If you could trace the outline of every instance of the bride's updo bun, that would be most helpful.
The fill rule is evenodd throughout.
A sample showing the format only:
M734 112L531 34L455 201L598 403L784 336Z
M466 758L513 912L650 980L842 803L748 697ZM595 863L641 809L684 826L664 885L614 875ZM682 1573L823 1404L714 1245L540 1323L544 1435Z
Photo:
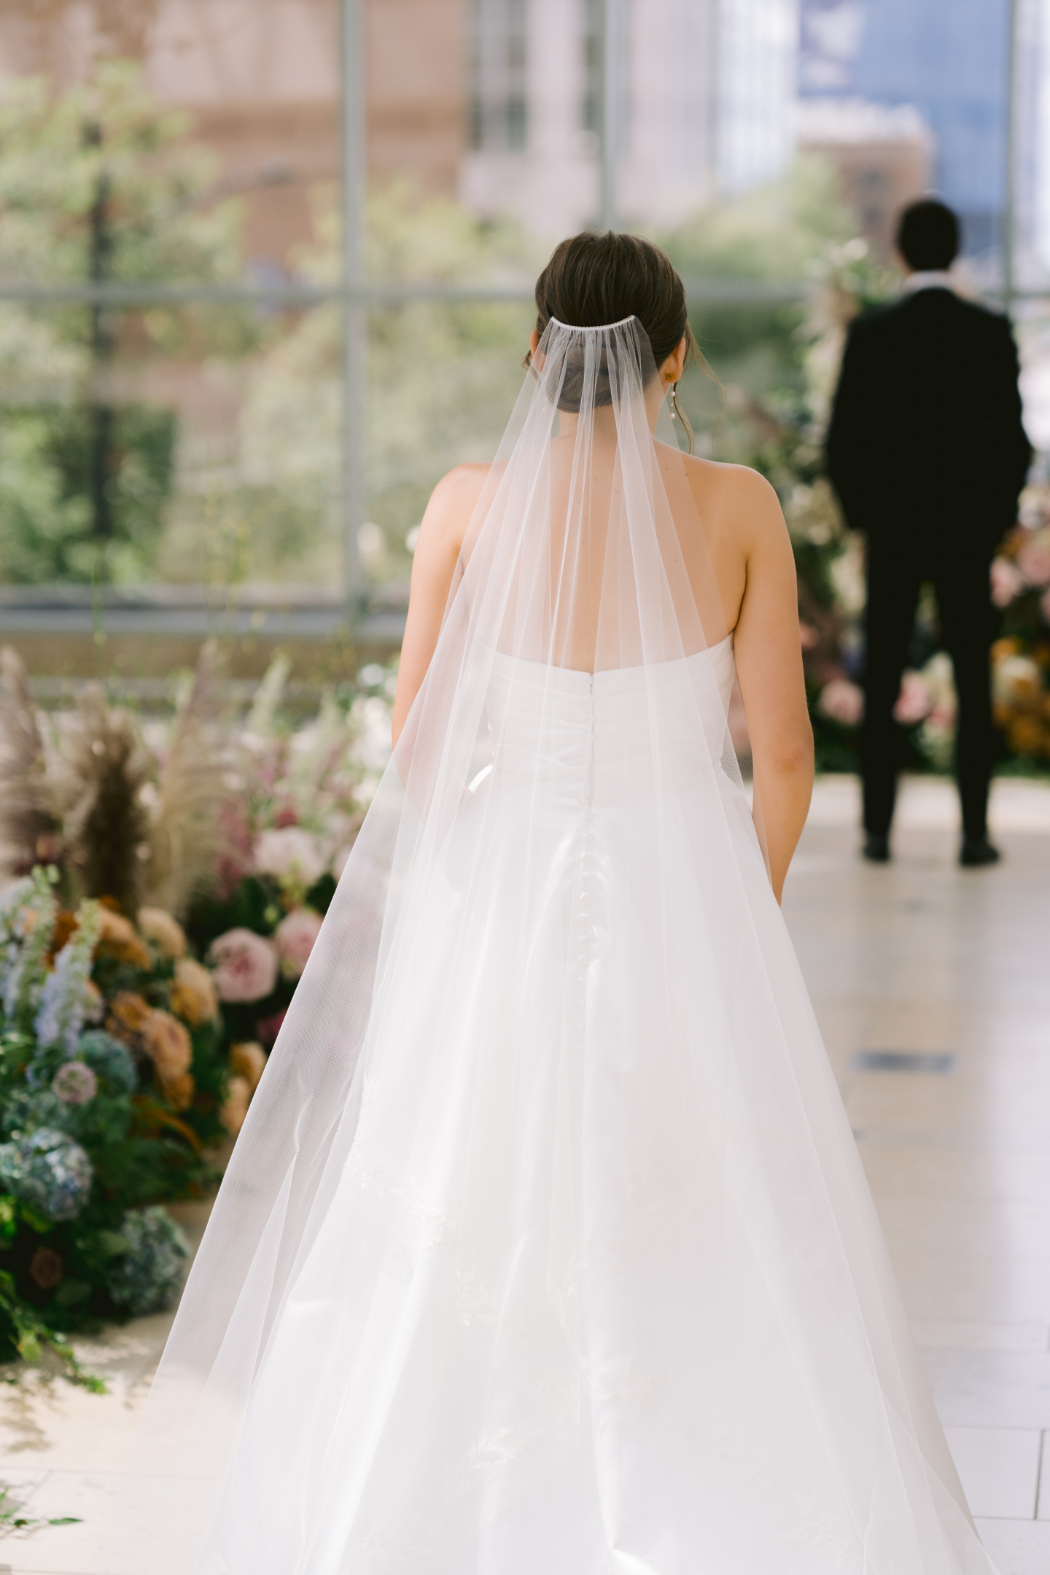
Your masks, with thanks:
M642 369L647 382L686 337L689 349L702 365L703 361L689 325L684 284L665 252L642 237L610 231L604 234L585 232L560 242L536 282L537 332L541 337L551 318L568 326L584 328L606 326L635 316L647 336L652 353L652 363ZM560 409L579 409L579 390L570 364L558 402ZM600 376L595 398L598 405L611 402L606 380Z

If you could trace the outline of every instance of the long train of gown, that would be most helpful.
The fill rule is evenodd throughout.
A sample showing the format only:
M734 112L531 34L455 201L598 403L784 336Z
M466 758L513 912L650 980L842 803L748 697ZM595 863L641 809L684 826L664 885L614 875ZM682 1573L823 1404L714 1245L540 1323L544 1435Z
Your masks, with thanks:
M992 1569L976 1538L908 1332L865 1179L782 918L770 889L744 792L717 763L734 667L731 641L673 663L590 674L495 656L487 701L497 751L470 787L401 954L390 960L371 1025L360 1123L322 1222L266 1346L236 1458L199 1575L972 1575ZM698 707L708 748L675 718Z

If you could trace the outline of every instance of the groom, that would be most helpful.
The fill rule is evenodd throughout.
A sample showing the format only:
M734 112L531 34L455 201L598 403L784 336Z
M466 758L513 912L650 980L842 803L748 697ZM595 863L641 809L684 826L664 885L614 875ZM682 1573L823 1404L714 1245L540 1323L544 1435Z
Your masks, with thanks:
M964 823L960 862L966 867L994 863L1000 855L987 838L986 812L994 745L989 688L989 649L996 625L989 592L989 567L998 541L1013 523L1031 452L1022 424L1017 354L1007 318L957 296L949 269L960 247L956 214L939 201L923 200L905 209L900 221L896 245L909 273L901 301L860 315L849 331L827 442L828 469L850 527L867 535L866 709L861 738L866 858L886 862L903 736L892 715L907 657L921 584L934 583L943 642L952 658L959 704L955 762Z

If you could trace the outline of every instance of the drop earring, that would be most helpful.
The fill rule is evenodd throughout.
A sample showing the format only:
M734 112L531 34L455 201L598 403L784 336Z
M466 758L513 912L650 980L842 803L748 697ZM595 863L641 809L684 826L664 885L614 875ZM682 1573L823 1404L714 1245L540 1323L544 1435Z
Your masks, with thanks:
M679 420L686 435L689 455L694 453L694 434L690 423L678 404L677 395L677 381L670 386L670 398L671 408L670 413L672 421Z

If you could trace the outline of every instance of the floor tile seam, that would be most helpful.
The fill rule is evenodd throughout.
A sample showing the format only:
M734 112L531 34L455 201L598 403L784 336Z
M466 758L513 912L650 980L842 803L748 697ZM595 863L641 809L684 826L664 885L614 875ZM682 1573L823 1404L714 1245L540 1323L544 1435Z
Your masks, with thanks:
M140 1472L103 1468L68 1466L55 1466L46 1468L47 1475L56 1477L67 1476L98 1478L103 1477L121 1480L142 1480L159 1479L189 1483L210 1481L210 1478L182 1475L172 1475L163 1471ZM0 1465L0 1485L2 1485L3 1470Z
M976 1423L945 1424L945 1431L986 1432L1002 1432L1014 1434L1033 1434L1041 1437L1049 1430L1041 1425L1025 1426L1014 1426L974 1422Z
M48 1482L53 1472L53 1468L48 1467L42 1469L41 1475L31 1483L23 1484L11 1484L11 1490L16 1494L25 1493L25 1499L19 1502L29 1503L35 1493ZM0 1465L0 1487L8 1486L4 1479L4 1468ZM2 1561L0 1561L0 1571L2 1571ZM11 1469L17 1471L16 1467Z
M898 1255L902 1258L917 1258L924 1262L963 1264L985 1264L993 1263L1005 1268L1020 1266L1037 1267L1050 1265L1050 1254L1034 1256L1024 1256L1017 1254L1006 1255L991 1253L965 1254L949 1253L945 1254L931 1253L921 1248L912 1250L902 1249ZM886 1228L885 1233L888 1238L892 1233L892 1228ZM959 1319L955 1322L972 1322L977 1320ZM1035 1320L1038 1327L1042 1327L1043 1319Z
M1039 1449L1036 1472L1036 1484L1035 1505L1033 1518L1038 1520L1040 1516L1040 1503L1044 1458L1046 1454L1046 1429L1040 1431Z
M970 1138L972 1134L958 1133L931 1133L927 1130L896 1132L888 1128L869 1129L852 1129L856 1143L873 1149L884 1148L906 1149L911 1151L950 1152L965 1154L1002 1154L1022 1158L1050 1158L1050 1139L1042 1140L1036 1145L1026 1140L1024 1147L1019 1147L1019 1140L1027 1135L1014 1133L1012 1142L957 1141L964 1136ZM946 1136L953 1136L956 1141L944 1141Z
M1038 1520L1032 1515L974 1515L974 1520L993 1520L999 1526L1045 1526L1050 1525L1050 1521Z
M916 1347L920 1353L944 1353L948 1354L979 1353L997 1355L1044 1355L1043 1351L1030 1351L1023 1348L992 1346L957 1346L938 1344L930 1344L916 1339Z

